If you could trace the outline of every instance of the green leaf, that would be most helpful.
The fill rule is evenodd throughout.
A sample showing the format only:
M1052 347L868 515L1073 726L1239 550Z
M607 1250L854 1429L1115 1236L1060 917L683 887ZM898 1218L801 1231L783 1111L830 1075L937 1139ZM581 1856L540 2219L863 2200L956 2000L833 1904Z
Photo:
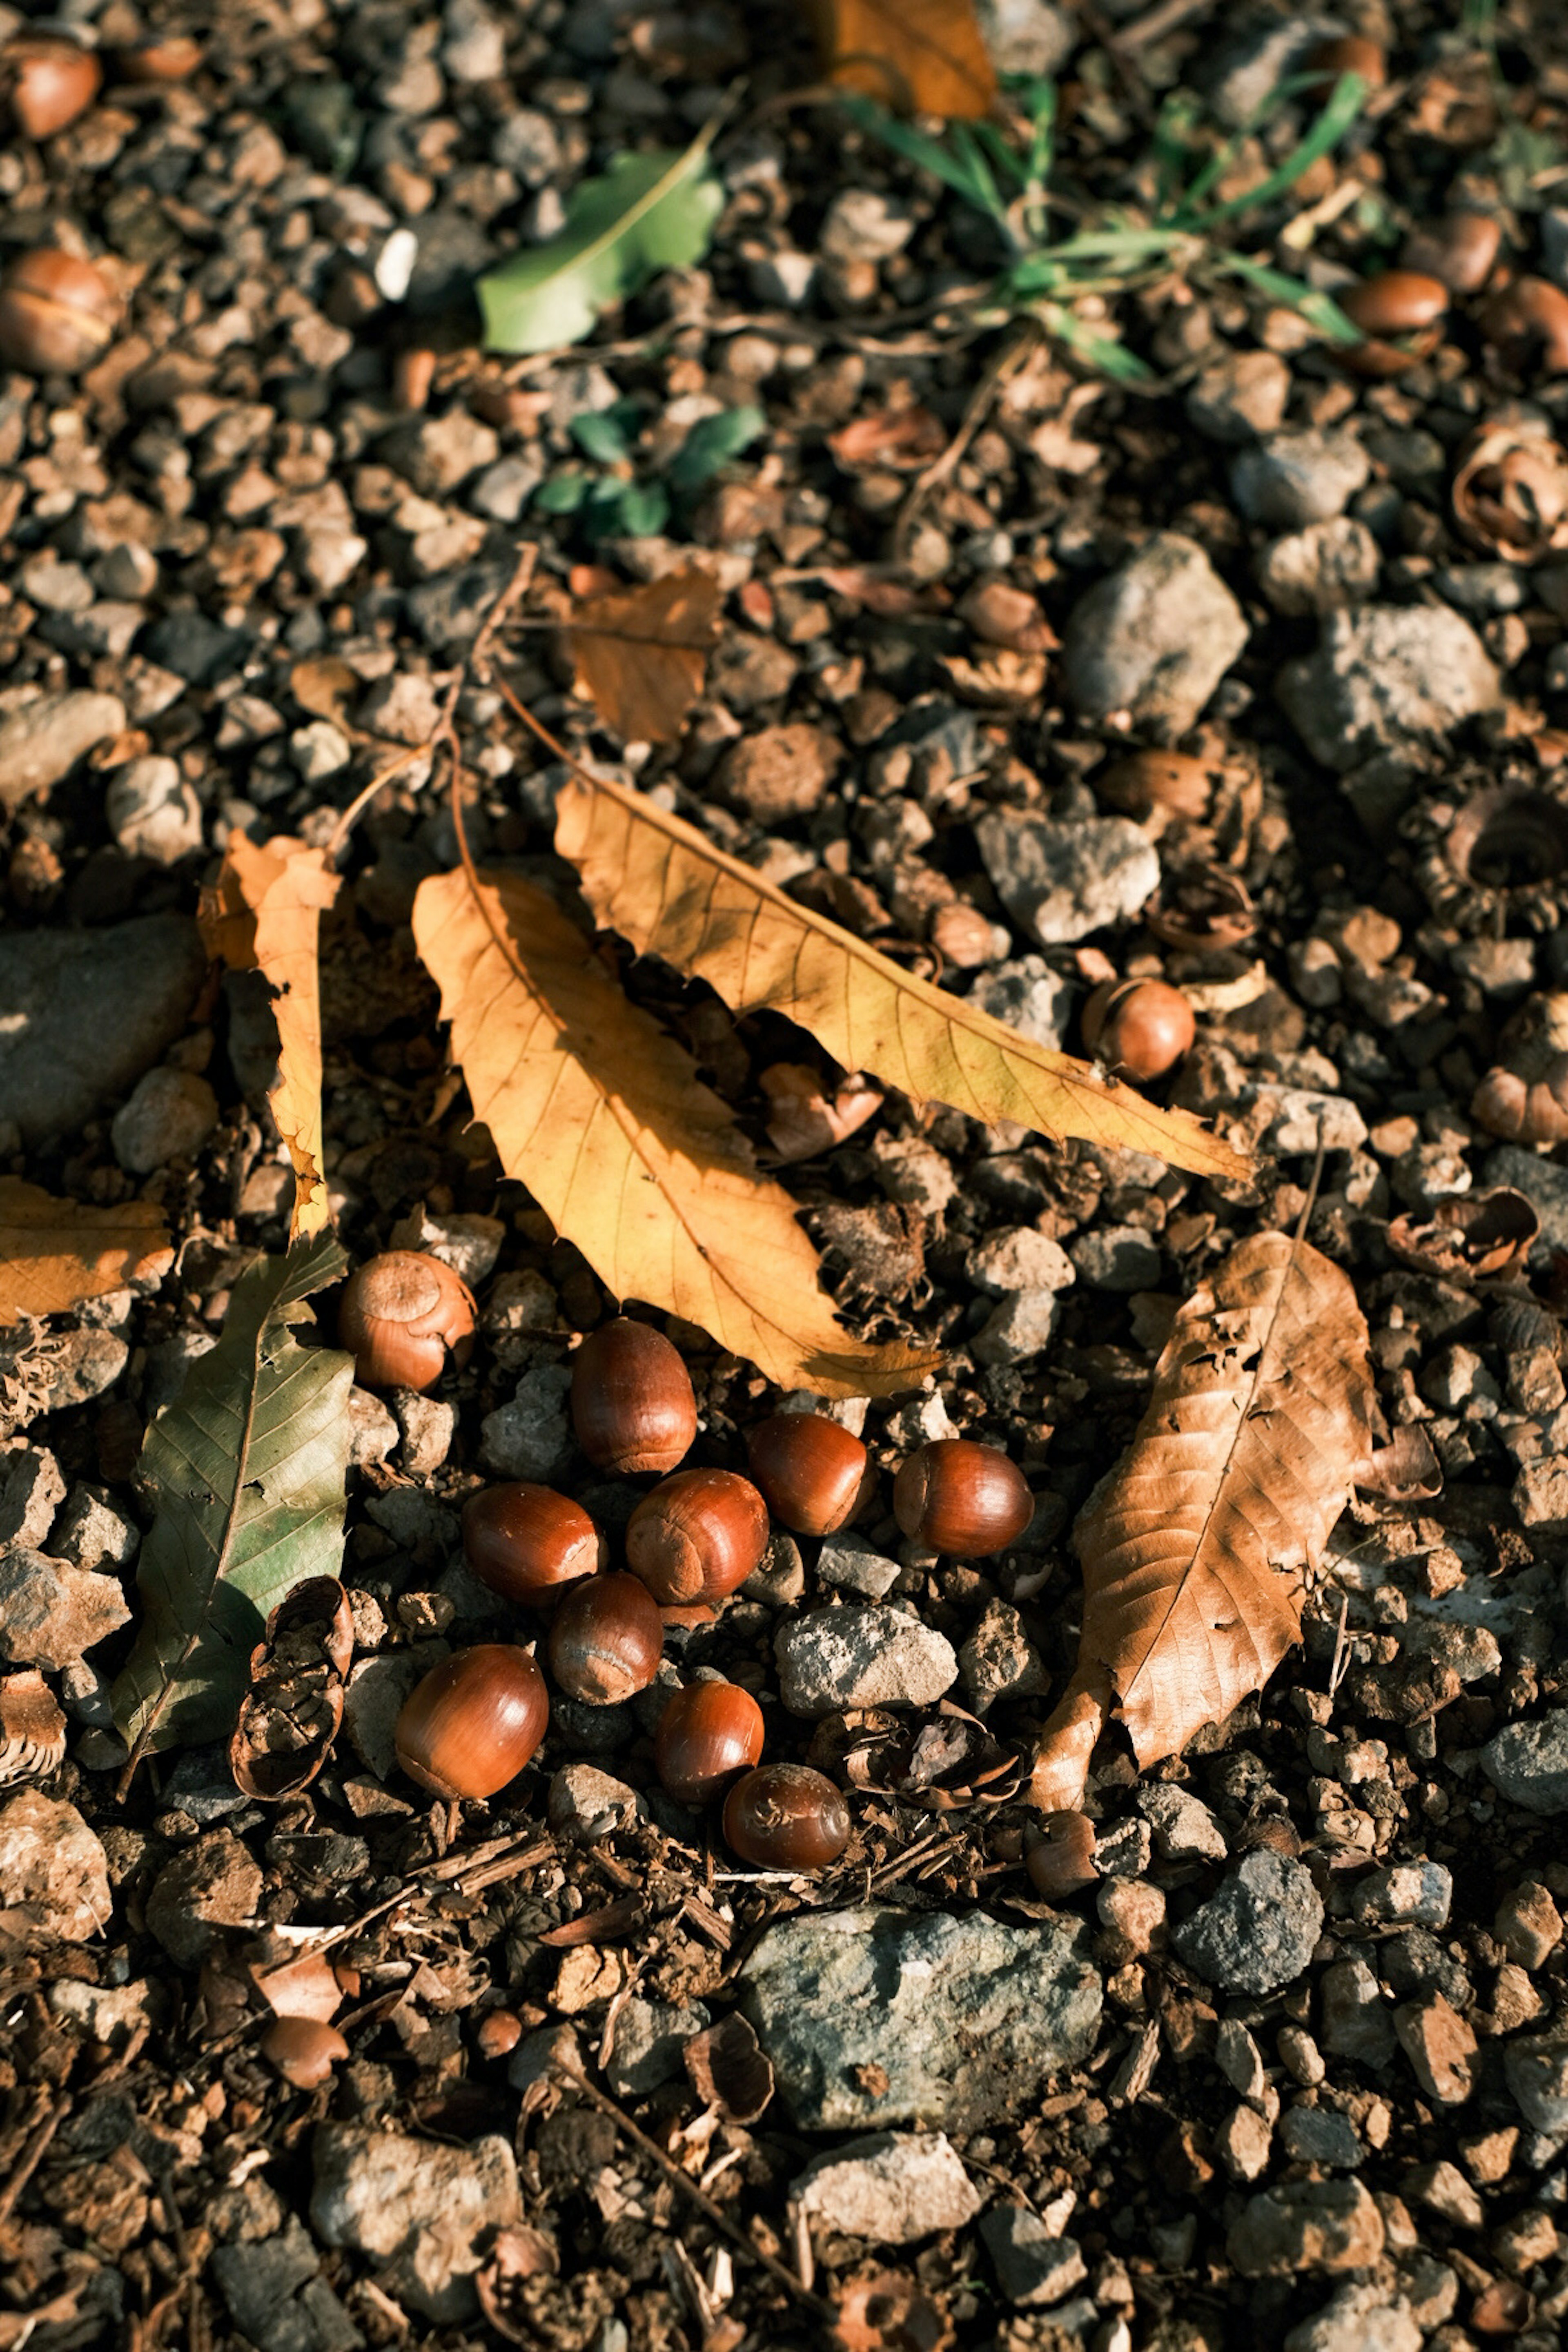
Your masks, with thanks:
M663 530L669 519L670 508L668 497L661 485L656 482L634 482L622 487L615 530L626 537L656 536ZM607 530L603 535L613 535Z
M1329 100L1310 133L1262 183L1238 196L1205 210L1196 224L1206 231L1215 224L1247 210L1267 204L1289 188L1313 163L1331 149L1357 118L1368 92L1368 83L1352 72L1340 75Z
M155 1521L141 1549L137 1581L145 1613L131 1658L113 1686L114 1720L134 1753L226 1736L248 1679L249 1657L271 1610L295 1585L311 1577L337 1575L342 1562L353 1359L334 1349L301 1348L291 1327L313 1319L305 1299L345 1273L348 1260L336 1241L324 1234L285 1256L259 1259L237 1281L218 1346L191 1365L179 1397L153 1421L143 1445L138 1472L155 1506Z
M605 174L581 184L566 203L566 226L554 238L522 253L477 282L488 350L521 354L542 352L578 341L590 332L602 311L639 289L662 268L691 267L703 257L724 201L722 187L706 166L711 125L681 154L663 151L616 157Z
M631 458L631 445L627 438L623 417L616 413L624 404L617 403L607 410L585 412L571 419L569 429L571 436L586 456L603 464L613 464Z
M677 493L689 493L701 488L731 459L740 455L766 431L766 417L756 405L745 404L702 419L693 425L668 469L668 482Z
M575 513L581 509L591 489L593 478L582 467L568 467L552 474L534 493L533 507L545 513L563 516Z
M1326 293L1313 289L1286 273L1229 250L1216 254L1211 266L1217 271L1237 275L1275 300L1289 306L1332 341L1349 345L1360 344L1366 336Z
M859 126L911 163L932 173L977 209L1006 223L989 172L978 178L963 159L950 152L943 145L902 123L870 100L853 96L841 100L845 110Z

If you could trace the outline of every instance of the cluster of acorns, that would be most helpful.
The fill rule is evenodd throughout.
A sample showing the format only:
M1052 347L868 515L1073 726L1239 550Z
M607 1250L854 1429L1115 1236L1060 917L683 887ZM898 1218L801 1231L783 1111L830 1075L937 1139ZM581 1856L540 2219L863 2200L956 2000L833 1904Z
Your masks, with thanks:
M836 1421L810 1413L775 1413L749 1433L750 1477L723 1468L679 1468L697 1434L697 1403L687 1367L671 1341L649 1326L622 1317L589 1334L573 1358L570 1411L580 1448L596 1470L625 1478L658 1477L624 1531L625 1569L612 1570L605 1534L573 1497L534 1482L511 1482L478 1492L463 1509L464 1554L474 1575L505 1600L545 1618L544 1654L556 1685L588 1706L615 1706L651 1685L658 1672L667 1617L721 1603L758 1569L770 1540L770 1516L798 1535L824 1537L847 1525L871 1491L876 1474L864 1444ZM795 1763L761 1764L763 1717L752 1694L729 1681L697 1680L673 1693L656 1728L655 1767L668 1794L694 1809L723 1797L722 1832L736 1855L757 1867L812 1872L834 1862L847 1844L850 1820L841 1791L820 1772ZM546 1679L528 1648L489 1643L456 1654L425 1675L403 1706L395 1731L399 1762L414 1780L444 1799L489 1798L508 1785L533 1757L550 1721ZM366 1384L427 1387L472 1332L473 1303L464 1286L437 1261L399 1252L372 1261L347 1286L339 1331ZM1000 1450L969 1440L923 1444L897 1472L893 1508L905 1536L953 1559L981 1558L1016 1541L1029 1523L1034 1502L1019 1469ZM401 1302L415 1311L388 1318L386 1305Z

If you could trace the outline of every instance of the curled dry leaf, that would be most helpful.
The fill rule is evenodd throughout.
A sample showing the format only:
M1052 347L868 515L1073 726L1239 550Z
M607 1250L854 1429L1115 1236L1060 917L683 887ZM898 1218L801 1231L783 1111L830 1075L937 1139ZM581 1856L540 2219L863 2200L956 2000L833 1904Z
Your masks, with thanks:
M723 593L710 574L694 566L626 590L594 595L578 604L564 626L564 640L574 665L576 691L593 702L602 719L626 740L661 743L677 740L687 713L702 693L707 655L716 637Z
M251 1688L242 1702L229 1752L236 1784L248 1796L274 1802L309 1785L323 1765L342 1721L345 1678L353 1652L353 1621L346 1592L333 1577L317 1577L296 1586L270 1613L264 1640L251 1654Z
M544 2317L539 2288L557 2275L560 2262L553 2243L545 2234L520 2223L500 2228L489 2255L475 2276L475 2286L485 2319L505 2341L534 2348L548 2340L541 2329Z
M344 1996L343 1986L325 1954L318 1950L279 1961L252 1960L247 1969L257 1993L276 2016L311 2019L324 2023L332 2020Z
M1424 1272L1462 1282L1499 1276L1522 1262L1539 1235L1541 1220L1526 1196L1506 1186L1439 1200L1429 1221L1418 1223L1404 1213L1390 1222L1386 1234L1389 1250L1401 1263Z
M232 834L216 881L203 896L199 919L208 951L235 971L258 969L271 987L279 1042L278 1076L268 1097L279 1134L289 1153L297 1185L289 1237L291 1241L323 1232L331 1222L323 1163L319 937L321 915L332 906L340 886L321 850L282 835L259 847L237 830Z
M716 2106L726 2122L746 2127L758 2120L771 2102L774 2086L773 2070L748 2021L737 2011L730 2011L717 2022L687 2040L682 2046L682 2061L694 2090L706 2105Z
M584 894L600 922L688 974L705 979L735 1013L774 1010L805 1027L839 1065L900 1088L916 1104L942 1101L989 1125L1005 1118L1058 1139L1067 1136L1143 1151L1199 1173L1245 1178L1250 1163L1185 1113L1158 1108L1074 1057L1046 1048L973 1004L903 971L890 959L774 887L644 795L573 772L557 802L556 851L578 867Z
M810 0L826 78L838 87L862 93L904 113L930 113L953 119L980 119L988 112L996 90L995 77L970 0Z
M1489 420L1470 435L1461 448L1451 493L1455 516L1463 533L1476 544L1510 562L1527 564L1568 544L1568 455L1553 441L1542 419L1500 419Z
M833 2339L842 2352L944 2352L955 2340L945 2309L925 2294L913 2275L895 2271L875 2271L844 2283Z
M134 1200L110 1207L85 1206L11 1176L0 1177L0 1326L68 1311L83 1301L135 1284L154 1282L171 1268L174 1256L162 1216L153 1203Z
M66 1719L41 1672L34 1668L0 1677L0 1786L48 1777L63 1761L66 1745Z
M747 1143L727 1107L698 1079L692 1060L648 1015L627 1002L582 935L549 898L508 875L480 876L477 896L461 870L421 884L413 916L417 950L437 982L477 1117L489 1126L505 1172L521 1181L617 1300L639 1298L696 1324L785 1387L810 1387L828 1395L889 1394L909 1389L938 1360L927 1351L858 1344L838 1323L818 1280L818 1261L786 1192L757 1173Z
M805 1065L777 1064L759 1073L759 1084L769 1099L767 1133L781 1163L807 1160L845 1141L876 1114L884 1100L883 1095L858 1074L847 1077L829 1100L818 1072Z
M1047 1812L1079 1808L1095 1741L1112 1716L1125 1727L1141 1769L1175 1752L1205 1723L1220 1723L1263 1685L1300 1634L1301 1570L1314 1565L1370 1454L1373 1394L1366 1326L1347 1276L1309 1245L1271 1231L1241 1244L1181 1308L1155 1371L1152 1395L1131 1445L1079 1519L1074 1533L1086 1583L1079 1658L1071 1682L1046 1727L1036 1759L1031 1796Z
M1395 1427L1388 1445L1377 1447L1355 1480L1362 1492L1395 1504L1435 1498L1442 1490L1443 1479L1441 1467L1425 1429L1417 1423Z

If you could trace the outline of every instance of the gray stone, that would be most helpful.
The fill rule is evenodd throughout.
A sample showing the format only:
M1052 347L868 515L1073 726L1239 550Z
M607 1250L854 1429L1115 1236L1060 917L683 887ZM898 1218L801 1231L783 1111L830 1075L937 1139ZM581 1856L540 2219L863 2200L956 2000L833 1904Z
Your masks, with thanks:
M1442 738L1463 721L1501 705L1500 675L1470 625L1447 606L1370 607L1327 616L1316 652L1284 666L1276 687L1279 700L1315 759L1341 773L1382 754L1429 738Z
M1503 1144L1489 1151L1483 1166L1483 1181L1489 1186L1506 1186L1524 1193L1540 1217L1542 1231L1531 1253L1532 1261L1544 1262L1557 1250L1568 1252L1568 1168L1516 1145Z
M1048 1686L1048 1678L1038 1653L1027 1634L1017 1610L998 1598L989 1602L958 1654L960 1672L965 1691L977 1712L982 1714L998 1698L1016 1699L1042 1694Z
M1473 562L1446 567L1435 575L1435 584L1446 599L1466 612L1481 618L1520 609L1527 600L1528 590L1517 566L1503 562Z
M824 1538L821 1544L816 1565L817 1580L835 1589L856 1592L873 1600L880 1600L890 1591L901 1573L898 1561L890 1559L860 1537L847 1530Z
M190 685L212 686L239 667L254 641L247 629L226 627L195 609L171 613L149 630L144 650L150 658Z
M1550 2136L1568 2132L1568 2033L1560 2027L1550 2032L1529 2037L1510 2036L1504 2045L1504 2072L1508 2085L1521 2113L1536 2129Z
M1403 2304L1389 2302L1387 2290L1373 2283L1353 2283L1340 2286L1321 2311L1292 2327L1283 2338L1283 2352L1420 2352L1424 2330Z
M1502 1797L1528 1811L1549 1816L1568 1812L1568 1708L1552 1708L1533 1721L1505 1725L1480 1751L1483 1769Z
M552 1776L545 1809L550 1827L562 1836L591 1841L646 1817L647 1808L638 1793L626 1784L588 1764L574 1762L563 1767Z
M683 2044L710 2023L710 2012L700 2000L677 2005L634 1996L616 2014L612 2051L605 2072L610 2089L617 2097L640 2097L681 2075Z
M1018 1226L994 1231L970 1251L965 1265L966 1278L977 1287L1004 1294L1029 1291L1059 1291L1072 1285L1076 1275L1072 1262L1059 1243L1032 1226Z
M316 2275L321 2264L314 2245L297 2215L289 2214L283 2230L258 2243L237 2242L216 2249L210 2265L235 2325L262 2352L315 2352L315 2337L305 2311L295 2300L299 2289Z
M777 2075L780 2096L800 2129L830 2131L911 2123L927 2127L970 2128L1025 2108L1061 2073L1081 2062L1094 2047L1101 2007L1101 1983L1077 1921L1007 1925L979 1913L914 1915L876 1906L799 1916L768 1928L747 1960L742 1978L744 2006Z
M0 1804L0 1883L5 1905L22 1912L47 1935L78 1943L89 1942L108 1925L113 1906L103 1845L73 1804L26 1789Z
M971 1352L978 1364L1006 1365L1027 1360L1044 1351L1054 1335L1058 1306L1052 1291L1031 1290L1014 1293L1002 1299L970 1341Z
M442 66L454 80L463 83L500 82L505 71L505 25L477 0L448 0L445 11L445 31L440 55Z
M776 1633L774 1645L783 1703L792 1714L813 1718L842 1709L902 1705L929 1706L950 1688L959 1672L956 1654L943 1635L900 1609L885 1607L823 1609L786 1622Z
M1272 541L1257 559L1256 569L1259 590L1275 611L1286 616L1321 615L1365 603L1376 593L1382 559L1375 538L1363 521L1341 515Z
M1307 1967L1323 1924L1323 1905L1304 1865L1266 1850L1256 1850L1229 1873L1214 1896L1172 1934L1178 1953L1202 1979L1225 1990L1259 1994L1272 1992L1295 1979Z
M983 2220L979 2233L994 2265L1001 2292L1015 2306L1047 2307L1060 2303L1088 2274L1079 2245L1071 2238L1052 2235L1039 2215L1011 2204L995 2206Z
M841 190L830 202L819 236L819 249L826 257L840 265L889 259L903 250L917 226L917 215L910 205L876 189L852 187Z
M33 1550L40 1549L48 1536L58 1507L65 1497L66 1486L55 1455L45 1447L29 1445L11 1456L0 1493L0 1549L18 1545Z
M570 1371L559 1365L541 1365L522 1375L510 1403L487 1415L481 1424L480 1457L485 1466L504 1478L549 1483L565 1469L573 1457L574 1444L565 1405L571 1384Z
M1156 1289L1161 1280L1163 1262L1158 1245L1143 1227L1111 1226L1093 1229L1076 1237L1069 1253L1079 1276L1091 1288L1118 1295Z
M486 2136L464 2146L452 2146L378 2130L367 2125L326 2123L317 2128L313 2147L315 2183L310 2210L312 2227L324 2244L366 2254L387 2265L380 2274L397 2297L439 2325L459 2324L474 2316L479 2305L470 2281L482 2262L484 2233L522 2218L516 2167L510 2145L499 2136Z
M1321 38L1346 31L1342 19L1316 12L1258 18L1237 27L1213 57L1202 79L1213 110L1227 129L1248 128L1285 78L1300 69L1310 48Z
M1159 859L1141 827L1125 817L1093 817L1063 821L996 810L981 816L974 832L991 879L1014 919L1045 946L1080 940L1098 929L1132 919L1159 885Z
M6 1014L0 1031L0 1121L14 1120L27 1145L40 1144L80 1126L109 1097L125 1092L179 1036L205 973L206 961L195 924L185 917L164 913L107 929L78 932L57 929L14 932L0 939L0 1002Z
M197 1073L165 1065L147 1071L111 1123L111 1142L119 1165L131 1174L144 1175L174 1160L193 1159L219 1122L220 1108L211 1086Z
M1449 1916L1453 1886L1451 1873L1442 1864L1424 1860L1373 1871L1357 1882L1352 1893L1351 1916L1366 1924L1404 1924L1435 1927L1446 1926Z
M85 1653L129 1621L131 1613L119 1579L86 1570L18 1545L0 1552L0 1654L8 1664L59 1670L78 1663Z
M799 1544L784 1531L775 1530L761 1562L741 1589L744 1596L772 1609L792 1608L804 1595L805 1587L805 1569Z
M1150 1782L1140 1788L1136 1800L1138 1810L1152 1827L1156 1850L1163 1861L1178 1862L1190 1859L1224 1860L1228 1851L1224 1833L1212 1813L1191 1790L1176 1783Z
M977 0L976 11L984 42L998 73L1054 77L1076 46L1079 35L1068 14L1047 0Z
M425 646L440 656L462 648L472 640L510 582L515 565L510 559L483 558L429 581L408 592L405 601L407 614Z
M962 2229L976 2216L982 2203L959 2158L943 2133L909 2135L884 2133L855 2139L814 2160L791 2184L790 2195L809 2218L836 2231L885 2244L907 2244L937 2231Z
M1328 2272L1370 2268L1382 2255L1385 2235L1382 2212L1369 2192L1357 2181L1324 2181L1287 2184L1252 2197L1227 2235L1226 2249L1234 2267L1245 2277L1281 2277L1305 2272Z
M115 773L105 796L105 816L120 847L129 856L142 857L168 866L201 848L203 840L202 804L173 758L150 754L130 761Z
M1028 955L1002 963L978 974L969 989L968 1002L1051 1050L1059 1050L1064 1045L1074 993L1070 982L1037 955Z
M1286 2153L1293 2161L1321 2165L1332 2169L1353 2170L1363 2162L1364 2150L1350 2118L1334 2109L1303 2105L1289 2108L1281 2120L1279 2136Z
M1335 1960L1324 1970L1320 1988L1321 2009L1321 2038L1323 2048L1331 2054L1378 2068L1392 2060L1395 2047L1391 2006L1382 1992L1378 1978L1365 1958L1352 1957Z
M1292 380L1286 361L1269 351L1251 350L1226 352L1203 370L1187 393L1185 404L1187 418L1203 436L1225 444L1241 445L1276 430L1282 422Z
M1229 467L1230 488L1237 503L1247 520L1279 530L1294 530L1338 518L1369 477L1370 460L1359 439L1348 430L1281 432L1237 453Z
M59 1334L46 1362L41 1366L38 1390L39 1410L44 1412L66 1411L102 1394L119 1381L131 1357L128 1343L113 1332L94 1328L80 1328Z
M1135 555L1079 599L1068 619L1061 656L1063 688L1079 717L1093 723L1124 710L1135 726L1171 739L1192 727L1222 677L1246 645L1249 631L1240 607L1198 543L1175 532L1154 534Z
M264 1884L262 1872L245 1844L229 1831L213 1829L176 1853L161 1869L145 1900L146 1925L180 1968L196 1969L221 1930L255 1926Z
M1256 1112L1259 1142L1279 1156L1315 1155L1320 1146L1328 1152L1357 1150L1367 1139L1366 1123L1357 1105L1347 1097L1304 1088L1261 1084L1243 1090L1239 1107Z
M123 703L115 695L84 691L46 693L12 709L0 721L0 808L9 813L35 793L45 793L68 774L79 760L98 743L123 732L128 719Z

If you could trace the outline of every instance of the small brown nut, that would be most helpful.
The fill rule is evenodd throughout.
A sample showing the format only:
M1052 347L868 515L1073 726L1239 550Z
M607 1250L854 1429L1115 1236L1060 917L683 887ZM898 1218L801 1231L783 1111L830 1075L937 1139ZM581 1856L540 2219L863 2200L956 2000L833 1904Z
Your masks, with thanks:
M521 2020L510 2009L500 2008L486 2012L475 2028L475 2045L480 2056L488 2060L494 2060L509 2054L521 2038L523 2030Z
M1104 805L1142 822L1161 809L1170 815L1198 821L1206 815L1213 797L1216 772L1215 765L1185 753L1143 749L1116 761L1092 779L1095 794Z
M1191 1003L1181 991L1155 979L1136 979L1103 983L1092 992L1085 1007L1082 1024L1085 1041L1114 1074L1145 1084L1163 1076L1191 1049L1195 1034L1195 1020Z
M470 1354L477 1311L472 1295L456 1274L438 1260L416 1252L392 1252L380 1255L356 1272L346 1286L339 1310L339 1340L354 1356L356 1378L365 1388L401 1387L426 1391L444 1370L448 1352L459 1367Z
M1397 269L1383 272L1335 296L1340 309L1368 339L1360 345L1340 348L1338 357L1353 372L1379 378L1395 375L1429 355L1438 343L1449 300L1448 289L1436 278L1415 270Z
M142 84L166 84L187 79L202 64L204 54L202 43L191 37L175 34L153 34L118 52L118 67L126 79Z
M1479 293L1490 275L1501 244L1501 222L1493 215L1461 209L1415 229L1407 239L1401 257L1402 268L1435 278L1455 293L1464 295Z
M1455 518L1469 540L1505 561L1527 564L1568 543L1568 454L1552 439L1544 420L1528 417L1516 420L1504 417L1487 421L1469 436L1460 449L1451 496Z
M277 2018L261 2040L261 2051L282 2078L300 2090L313 2090L328 2080L334 2065L349 2058L349 2044L334 2027L319 2020L301 2017Z
M108 284L92 264L54 247L39 247L15 257L0 278L0 360L33 375L76 373L98 359L110 343L119 306Z
M1568 295L1544 278L1525 275L1489 297L1479 315L1483 334L1511 371L1522 374L1532 371L1549 376L1568 373Z
M1488 1132L1508 1140L1527 1144L1560 1144L1568 1139L1568 994L1558 993L1531 998L1508 1024L1500 1042L1500 1061L1484 1076L1471 1100L1471 1115Z
M98 56L73 39L45 37L20 39L5 54L4 63L12 115L25 138L43 142L73 122L94 102L103 78Z

